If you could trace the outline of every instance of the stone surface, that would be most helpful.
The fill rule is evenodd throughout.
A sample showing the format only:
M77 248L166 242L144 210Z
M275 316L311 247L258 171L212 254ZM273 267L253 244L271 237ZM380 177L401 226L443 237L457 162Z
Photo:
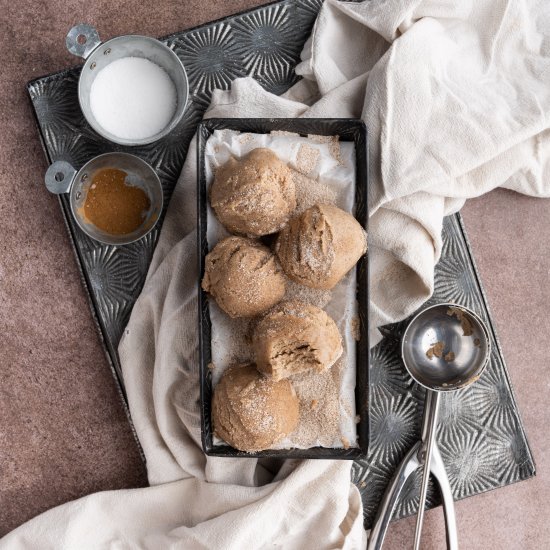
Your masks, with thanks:
M163 35L261 4L256 0L227 0L223 3L175 0L107 3L52 0L36 2L0 0L0 60L4 71L0 80L0 236L0 350L2 354L2 378L0 384L0 535L50 507L94 491L146 485L146 474L95 330L56 199L47 193L42 182L46 166L25 88L27 80L74 65L76 60L64 48L64 35L75 22L89 22L98 28L103 38L130 33ZM539 472L538 478L456 503L461 549L481 548L491 541L491 549L542 549L550 538L550 505L545 497L550 492L550 437L546 434L549 423L550 371L544 342L550 329L547 312L550 308L548 238L550 234L550 201L527 198L502 190L469 202L462 211ZM441 510L428 511L424 535L425 548L436 549L445 545ZM409 548L414 530L414 518L392 524L385 549Z

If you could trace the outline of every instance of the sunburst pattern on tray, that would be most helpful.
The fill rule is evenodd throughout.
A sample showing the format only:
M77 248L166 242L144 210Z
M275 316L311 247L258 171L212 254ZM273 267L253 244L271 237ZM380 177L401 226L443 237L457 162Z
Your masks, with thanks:
M439 420L440 432L447 437L461 438L469 432L477 430L479 426L479 418L478 407L471 387L465 389L442 395L441 400L439 414Z
M502 485L506 485L512 483L518 479L524 479L532 475L532 459L524 442L522 429L519 423L518 417L512 413L503 418L499 424L492 427L489 434L489 438L497 450L498 461L495 466L497 478Z
M395 395L406 392L413 384L412 379L404 380L403 373L403 366L399 357L395 352L395 345L397 344L389 339L384 339L381 343L372 350L370 355L371 367L369 379L370 392L376 395L377 399L383 399L383 394Z
M482 492L500 485L496 468L501 455L498 448L492 445L490 440L486 436L485 430L480 429L466 433L462 438L452 438L440 437L439 445L455 498L463 498L474 488L476 492Z
M179 40L174 41L174 50L182 60L188 73L190 88L193 93L202 93L208 95L215 89L227 89L235 78L246 75L231 25L224 23L215 26L211 26L188 33Z
M119 256L120 257L122 270L124 274L127 290L134 299L139 295L152 258L153 246L157 236L157 230L155 228L143 238L136 242L121 248Z
M266 75L260 73L256 75L256 79L262 86L265 89L271 93L278 95L285 93L289 88L299 80L293 69L291 66L276 73L270 73Z
M100 302L106 304L117 301L126 302L132 297L132 287L131 283L133 276L124 266L122 259L122 254L118 251L117 247L111 246L98 246L90 251L86 256L84 260L87 269L87 273L90 286Z
M66 131L76 131L85 120L78 104L78 80L80 69L66 72L33 82L28 90L42 130L50 130L59 133Z
M377 408L371 407L369 421L372 434L369 441L371 445L371 460L394 466L399 462L395 459L405 455L415 441L415 435L418 431L419 420L418 405L415 401L408 399L406 393L398 396L392 396L382 393L377 400Z
M414 514L418 508L420 494L421 480L421 470L419 469L408 478L403 487L400 499L399 511L401 515L406 516ZM428 488L427 507L431 508L435 505L434 494L435 496L433 478L430 478Z
M116 146L100 138L85 122L78 105L77 89L79 69L70 70L33 81L28 88L39 123L45 147L50 160L65 159L80 165L101 152L116 150L133 152L153 164L161 179L167 204L180 173L190 140L202 115L207 108L214 88L228 89L232 78L251 74L269 91L280 94L296 81L294 70L322 0L287 0L193 30L173 34L166 41L182 59L189 74L190 88L189 103L182 126L161 142L138 148ZM463 393L463 398L444 396L438 442L447 464L455 496L460 498L534 475L534 466L496 341L492 337L493 351L491 364L479 382ZM419 436L423 393L404 371L399 355L399 343L406 321L384 328L384 341L373 349L370 373L370 452L367 458L353 463L353 479L362 494L366 527L370 527L383 493L396 466ZM116 349L134 302L143 284L158 235L158 228L136 244L119 248L104 246L86 237L72 219L66 197L60 197L61 202L108 351L120 379L120 368ZM455 301L471 307L487 321L488 315L458 216L445 220L443 254L436 271L434 301ZM417 504L415 487L416 479L407 486L395 516L401 517L415 511ZM429 504L435 504L438 498L430 491Z
M302 12L308 17L312 17L310 16L316 17L322 4L323 4L323 0L302 0L297 3L297 9L298 13Z
M470 263L466 256L467 252L462 248L461 243L451 239L445 239L443 245L442 253L435 276L434 285L434 297L439 301L444 298L446 301L459 303L474 310L480 309L480 299L476 289L476 281L469 271Z
M368 464L361 464L354 462L352 469L352 481L359 489L362 495L364 517L366 521L370 521L376 514L381 499L386 488L387 480L391 479L395 467L382 463L369 462Z
M508 381L500 374L498 370L491 365L484 374L482 378L470 389L469 397L473 403L483 416L487 424L492 427L500 426L505 424L511 415L515 415L515 404L510 398Z
M83 134L72 132L61 132L50 126L43 128L43 134L50 147L52 159L70 162L77 170L90 159L90 155L96 156L104 152L101 147L97 142L86 138Z
M284 75L290 65L294 66L299 59L300 48L295 47L301 42L297 39L294 26L290 16L290 8L285 2L267 7L262 10L254 11L234 21L233 25L238 45L237 50L242 58L247 74L256 75Z

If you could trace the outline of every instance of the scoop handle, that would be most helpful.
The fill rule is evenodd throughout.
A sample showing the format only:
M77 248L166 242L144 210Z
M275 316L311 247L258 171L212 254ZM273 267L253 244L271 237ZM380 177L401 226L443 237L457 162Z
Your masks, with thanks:
M399 501L400 496L407 481L416 471L419 466L418 453L421 445L418 441L410 450L400 464L384 494L378 509L376 517L369 536L367 550L381 550L389 524Z
M431 463L436 434L438 413L440 398L440 393L426 389L426 399L422 431L422 444L419 452L422 466L421 490L415 530L414 550L419 550L424 516L428 485L431 468Z
M414 444L397 469L383 497L370 533L367 550L381 550L388 527L393 515L403 489L410 477L415 474L419 467L425 465L425 454L427 450L427 442L431 428L437 423L439 393L428 391L425 404L422 431L422 440ZM458 550L458 540L453 496L451 488L446 472L443 460L436 441L434 437L433 442L433 450L429 466L431 472L439 484L443 501L445 517L447 550Z
M436 442L433 449L431 471L438 482L443 502L444 513L446 528L446 541L448 550L458 550L458 539L453 494L442 457Z
M93 26L86 24L78 24L71 28L66 37L66 46L69 52L84 59L86 59L89 55L101 42L98 32Z

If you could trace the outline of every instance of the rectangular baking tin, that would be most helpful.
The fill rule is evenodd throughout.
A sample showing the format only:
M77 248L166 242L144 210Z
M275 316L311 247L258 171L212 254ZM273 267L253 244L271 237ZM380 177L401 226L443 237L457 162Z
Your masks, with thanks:
M211 362L211 323L208 304L208 294L202 290L200 283L204 274L205 258L210 249L207 239L207 212L208 198L205 168L205 149L207 141L214 131L226 129L243 132L266 133L273 131L286 131L303 135L339 136L340 141L352 141L355 145L356 156L355 217L367 230L368 218L367 192L368 186L367 155L367 130L363 121L350 119L263 119L253 118L249 119L209 119L199 124L197 153L198 171L197 186L199 279L198 283L199 315L199 340L202 444L206 455L224 457L261 457L331 459L356 459L366 455L368 448L368 376L369 360L368 327L367 323L369 298L368 285L368 251L357 263L357 295L360 324L360 338L356 346L356 387L355 392L356 410L361 419L357 425L358 447L342 448L315 447L308 449L281 449L247 453L225 445L214 445L211 418L212 374L208 366Z

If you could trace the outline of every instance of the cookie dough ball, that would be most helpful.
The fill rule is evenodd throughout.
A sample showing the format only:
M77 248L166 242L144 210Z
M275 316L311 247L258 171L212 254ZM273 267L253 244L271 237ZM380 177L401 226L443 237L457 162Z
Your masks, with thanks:
M259 370L277 381L298 373L311 370L320 372L329 368L336 362L343 352L341 335L333 319L321 309L312 305L297 301L287 301L275 306L257 325L253 338L253 343L257 366Z
M290 170L271 150L264 148L253 149L245 158L238 160L232 158L223 166L217 170L210 193L211 205L221 223L231 232L255 236L261 236L276 232L286 223L296 208L295 187Z
M220 241L206 257L205 262L205 273L202 282L202 288L213 296L220 308L226 312L230 317L251 317L264 312L279 302L285 294L285 280L284 275L274 255L268 248L257 242L246 238L233 236Z
M289 380L275 381L260 374L253 364L234 366L225 371L215 389L212 404L212 417L214 432L227 443L242 451L253 452L269 448L295 430L298 423L299 415L299 400Z
M279 235L275 249L282 267L289 278L308 287L327 290L333 288L354 266L367 249L366 233L356 219L350 214L334 206L318 204L308 209L300 215L292 219Z

